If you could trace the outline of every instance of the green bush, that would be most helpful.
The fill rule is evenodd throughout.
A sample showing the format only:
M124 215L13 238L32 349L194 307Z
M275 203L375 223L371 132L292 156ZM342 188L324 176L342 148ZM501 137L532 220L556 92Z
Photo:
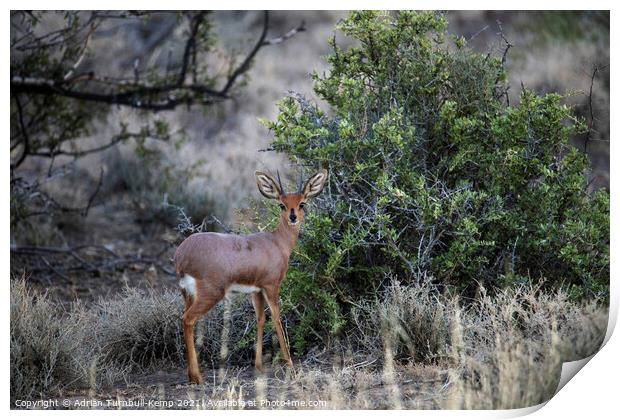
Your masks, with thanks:
M307 215L302 235L284 285L283 300L298 324L293 333L293 345L299 352L315 339L343 329L347 308L380 291L388 273L396 274L403 281L415 282L422 272L432 276L440 290L446 287L471 298L481 284L488 290L536 281L546 288L566 287L573 297L607 297L609 278L609 194L602 190L590 196L586 191L588 159L568 143L570 136L585 129L559 94L538 95L524 88L517 104L506 104L506 76L501 58L474 52L459 37L446 42L446 20L441 14L406 12L396 14L363 11L353 13L337 26L345 35L358 41L345 50L332 41L333 53L327 58L330 66L328 74L313 74L316 94L330 106L326 111L295 94L280 101L278 119L266 123L274 135L272 147L303 166L329 168L329 186L315 202L317 209Z

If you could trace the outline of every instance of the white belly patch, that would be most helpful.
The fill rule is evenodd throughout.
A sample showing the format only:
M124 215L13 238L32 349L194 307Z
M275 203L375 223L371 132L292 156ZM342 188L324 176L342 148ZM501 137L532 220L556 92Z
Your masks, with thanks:
M231 293L229 292L238 293L247 293L247 294L259 292L260 288L251 285L233 284L227 289L226 293Z
M180 287L193 298L195 298L196 294L196 279L186 274L185 276L180 279L179 284Z

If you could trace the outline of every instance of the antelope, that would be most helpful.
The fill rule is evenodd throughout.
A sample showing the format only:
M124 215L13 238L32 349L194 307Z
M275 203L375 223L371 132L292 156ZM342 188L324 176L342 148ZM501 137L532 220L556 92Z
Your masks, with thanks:
M270 310L284 361L292 368L292 364L280 320L279 299L280 285L287 271L289 258L298 238L306 201L317 196L322 190L328 175L326 170L321 170L309 178L298 193L285 193L279 175L277 183L270 175L259 171L255 172L258 189L263 196L280 202L280 223L273 232L261 232L248 235L225 234L212 232L192 234L179 245L174 256L175 268L185 306L182 317L189 383L203 384L203 380L199 368L194 343L194 325L199 318L207 313L230 292L250 293L257 320L257 333L255 351L255 368L262 372L262 345L265 320L265 300Z

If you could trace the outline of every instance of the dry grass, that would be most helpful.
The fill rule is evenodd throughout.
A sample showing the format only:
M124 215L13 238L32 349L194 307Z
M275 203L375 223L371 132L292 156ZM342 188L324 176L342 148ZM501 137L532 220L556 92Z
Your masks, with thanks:
M592 302L581 306L569 301L566 294L560 292L545 294L529 287L523 287L516 290L505 291L495 298L483 295L471 310L456 309L452 325L452 359L457 362L459 368L451 372L451 381L455 384L453 398L446 401L445 408L486 409L505 409L525 407L539 404L551 398L558 384L562 363L591 355L600 348L607 324L607 312Z
M33 398L54 394L69 389L88 389L92 391L126 381L128 374L142 373L172 366L181 366L184 362L184 347L180 319L183 304L177 291L144 291L128 288L112 299L101 299L89 308L77 304L67 309L45 295L28 288L25 278L11 281L11 400ZM197 325L197 347L205 364L211 366L219 364L223 338L221 332L224 321L224 305L218 305ZM232 325L229 341L237 344L247 334L253 311L250 304L246 302L227 312L230 317L227 322ZM249 341L245 349L229 353L223 362L238 362L249 357L251 347ZM238 349L231 345L232 350Z
M33 399L56 393L65 388L89 387L95 389L111 383L122 376L122 368L117 370L118 365L107 365L102 362L95 347L90 344L95 333L90 327L82 309L78 308L68 312L45 296L28 288L24 279L11 282L10 309L10 343L11 399Z
M24 279L11 282L11 399L47 396L82 388L91 394L110 392L110 386L128 386L143 396L150 393L176 397L199 396L213 400L323 400L326 405L316 408L517 408L537 404L550 398L556 388L562 362L592 355L601 344L607 326L607 309L596 302L575 304L562 292L544 293L531 287L500 291L493 298L482 291L476 300L464 305L454 298L436 293L428 280L416 286L403 286L394 281L381 298L360 306L353 313L353 326L346 336L322 349L315 349L297 362L295 371L288 371L276 364L270 365L268 375L255 375L252 369L254 328L253 311L246 298L226 301L216 307L197 329L197 340L207 386L173 385L185 383L184 350L180 325L181 301L176 291L142 291L128 289L113 299L101 300L90 308L75 306L68 310L56 305L47 297L29 290ZM148 376L162 369L177 371L170 381ZM143 378L137 386L135 377Z
M128 288L116 299L110 300L102 299L92 308L88 310L86 316L98 334L100 352L110 361L131 367L131 371L145 371L172 366L183 366L185 354L181 325L181 316L183 309L182 300L177 290L157 291L153 289L146 291ZM196 346L202 362L208 366L217 366L222 362L238 363L247 362L251 357L252 347L249 338L253 338L254 313L249 301L226 300L211 310L196 326ZM229 332L228 336L224 336L221 331L226 327ZM222 356L223 347L231 350Z
M391 354L402 363L434 363L448 368L451 393L441 404L442 408L489 409L525 407L538 404L551 398L557 386L563 362L584 358L597 351L605 334L607 322L607 311L595 302L579 304L570 301L564 292L544 292L529 285L496 292L492 297L481 289L477 299L465 305L455 297L439 296L428 281L421 281L420 286L406 287L393 283L382 300L369 308L370 316L357 316L359 336L364 347L374 354L380 352L377 343L384 342L384 354ZM381 331L382 337L373 336L372 331Z

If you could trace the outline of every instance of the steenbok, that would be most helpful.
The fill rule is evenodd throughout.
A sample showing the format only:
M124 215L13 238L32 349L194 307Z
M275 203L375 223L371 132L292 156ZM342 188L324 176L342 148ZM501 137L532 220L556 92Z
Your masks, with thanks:
M288 365L292 366L280 320L279 301L280 285L287 271L289 258L298 238L306 201L318 195L322 190L327 179L327 170L321 170L307 180L300 192L285 193L278 175L278 183L270 176L262 172L255 172L258 188L262 195L270 199L279 200L281 210L279 226L272 232L262 232L249 235L238 235L209 232L193 234L183 241L176 251L174 258L177 275L185 303L185 309L182 317L187 359L189 381L199 384L203 383L197 360L194 342L194 326L197 320L209 311L230 292L250 293L257 318L257 335L255 367L262 372L262 346L265 317L264 302L269 306L284 360Z

